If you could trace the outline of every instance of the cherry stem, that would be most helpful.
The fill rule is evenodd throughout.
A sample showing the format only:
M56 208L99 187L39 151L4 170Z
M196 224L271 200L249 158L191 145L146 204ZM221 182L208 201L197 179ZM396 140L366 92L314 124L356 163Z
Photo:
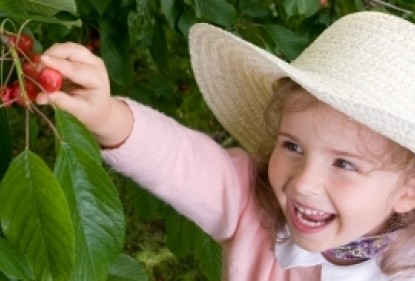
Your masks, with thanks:
M3 35L5 32L5 26L6 24L10 24L11 25L13 30L16 30L16 27L14 23L10 18L7 18L3 21L2 22L0 27L0 31Z
M15 66L19 85L20 90L20 94L23 98L25 104L29 105L30 101L27 95L26 89L24 81L24 74L22 70L21 63L18 56L16 49L12 46L9 45L9 50L13 60L13 65ZM30 135L29 126L30 114L28 106L27 106L25 110L25 146L28 150L29 148Z
M412 11L405 9L402 8L387 2L380 0L368 0L367 2L371 5L377 4L380 5L393 9L400 12L404 13L406 16L411 14L412 12Z
M24 74L22 68L21 63L18 56L17 52L15 48L11 46L9 49L13 60L13 65L15 66L20 90L20 94L23 98L25 104L29 104L30 102L29 98L28 98L24 81Z
M62 141L62 137L60 135L58 131L54 125L48 117L40 110L39 109L36 105L32 103L29 107L34 111L45 121L52 131L57 139L61 142Z
M30 76L23 73L23 74L25 78L26 79L30 81L34 84L39 88L40 92L47 93L47 92L41 84L35 79L31 77Z
M5 56L1 56L0 59L0 61L10 61L11 59Z
M0 108L5 107L6 107L13 104L14 102L18 100L18 97L14 98L6 102L3 102L0 106Z
M30 132L29 134L30 126L30 113L28 108L26 106L25 111L25 148L28 149L29 149L30 141Z
M3 82L3 74L4 68L3 59L0 64L0 85L2 88L4 84L5 85ZM2 58L4 57L5 49L3 45L1 48L1 54Z

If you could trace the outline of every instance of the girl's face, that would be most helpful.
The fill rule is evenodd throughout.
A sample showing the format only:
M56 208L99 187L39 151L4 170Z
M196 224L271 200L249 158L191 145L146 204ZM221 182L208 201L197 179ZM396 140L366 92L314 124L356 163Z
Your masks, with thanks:
M319 252L345 244L365 235L376 234L394 211L401 211L405 202L404 186L406 183L402 172L385 165L385 149L387 142L386 138L351 120L341 113L322 103L317 102L302 111L283 113L276 145L269 163L269 174L270 182L286 217L291 238L299 246L310 251ZM302 98L308 98L306 93L296 101L300 103Z

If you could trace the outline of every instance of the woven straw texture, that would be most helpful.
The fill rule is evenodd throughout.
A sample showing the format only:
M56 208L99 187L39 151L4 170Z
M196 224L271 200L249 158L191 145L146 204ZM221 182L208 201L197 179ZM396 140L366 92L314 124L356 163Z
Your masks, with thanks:
M189 40L192 66L196 80L209 107L226 130L249 152L263 154L271 151L274 141L267 133L263 119L264 111L271 97L273 82L282 77L290 77L317 98L363 124L415 152L415 25L398 17L378 12L360 12L345 16L334 23L321 34L295 61L288 63L266 51L251 44L230 33L205 23L196 24L191 28Z

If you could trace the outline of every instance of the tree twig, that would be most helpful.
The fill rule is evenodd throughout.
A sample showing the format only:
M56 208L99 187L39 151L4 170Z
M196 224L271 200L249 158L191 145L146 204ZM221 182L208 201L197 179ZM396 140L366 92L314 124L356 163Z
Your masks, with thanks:
M368 4L371 5L376 4L384 6L394 10L399 11L407 15L413 14L412 13L412 11L399 7L390 3L386 2L382 0L367 0Z

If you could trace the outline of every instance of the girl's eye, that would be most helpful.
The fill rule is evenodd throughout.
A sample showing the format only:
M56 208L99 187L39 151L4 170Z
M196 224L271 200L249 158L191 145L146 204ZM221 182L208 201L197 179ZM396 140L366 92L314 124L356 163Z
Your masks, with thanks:
M356 170L356 167L350 162L344 159L343 159L340 158L335 160L334 166L347 170L351 170L352 171Z
M283 147L284 148L290 151L301 154L303 153L303 151L300 147L300 146L293 142L289 141L284 141L282 145Z

